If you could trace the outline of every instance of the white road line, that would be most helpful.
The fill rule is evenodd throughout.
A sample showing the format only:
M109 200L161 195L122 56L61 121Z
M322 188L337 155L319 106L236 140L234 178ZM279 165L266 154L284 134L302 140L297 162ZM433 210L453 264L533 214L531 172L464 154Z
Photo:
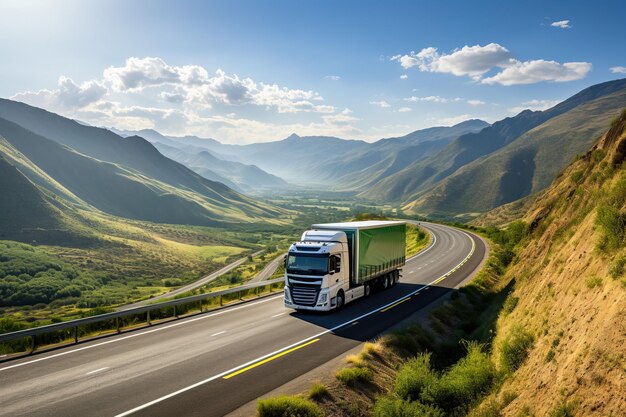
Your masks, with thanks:
M273 318L284 315L287 313L285 312L281 312L283 313L279 313L271 316L271 318Z
M222 331L209 335L212 337L213 337L226 333L225 329L224 331Z
M461 231L464 234L472 241L472 248L470 252L456 267L445 274L422 287L408 294L385 305L336 326L284 347L245 363L181 389L129 410L116 415L115 417L124 417L185 392L239 370L257 362L265 359L304 343L352 324L381 311L398 302L417 294L423 290L441 281L447 277L453 272L468 261L474 253L475 243L465 232Z
M97 373L111 368L109 367L104 367L86 373L86 375L89 375Z
M414 270L413 270L408 273L411 274L415 272ZM418 267L418 269L419 269L419 268Z
M83 347L35 359L30 361L24 362L1 368L0 367L0 372L10 369L50 359L89 349L105 345L140 336L187 324L219 315L267 302L283 296L282 294L277 294L277 296L265 298L265 299L245 304L240 306L227 309L210 314L201 316L169 325L161 326L139 333L137 333L122 337Z

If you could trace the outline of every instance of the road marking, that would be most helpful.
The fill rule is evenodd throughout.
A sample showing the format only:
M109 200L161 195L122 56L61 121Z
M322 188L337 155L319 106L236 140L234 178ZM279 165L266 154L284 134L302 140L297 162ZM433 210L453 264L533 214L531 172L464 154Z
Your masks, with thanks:
M86 373L86 375L89 375L97 373L111 368L109 367L104 367Z
M409 274L411 274L415 272L416 271L413 270L409 271Z
M382 313L383 313L397 306L398 305L407 301L410 300L411 297L408 297L404 299L395 303L388 307L382 310L379 311Z
M99 343L51 355L12 365L6 367L0 368L0 372L10 369L50 359L89 349L105 345L140 336L191 323L196 321L205 319L255 305L274 300L276 298L284 296L278 293L276 296L234 307L206 315L201 316L169 325L156 327L156 328L139 333L132 334L127 336L109 340Z
M209 335L212 337L213 337L226 333L226 331L222 331Z
M417 294L424 289L441 281L459 268L469 260L474 253L475 243L473 239L466 233L458 230L471 240L472 244L472 248L469 254L452 270L428 284L400 298L345 322L289 345L251 361L228 370L166 395L149 402L117 415L114 417L123 417L127 416L156 404L205 384L234 372L284 351L300 345L347 326L353 323L375 314L398 302L409 298Z
M281 313L276 314L272 316L270 317L273 318L286 314L286 312L283 312Z
M231 373L223 377L223 379L228 379L264 364L283 356L319 341L321 339L317 338L317 339L312 340L292 348L281 352L277 354L248 366Z

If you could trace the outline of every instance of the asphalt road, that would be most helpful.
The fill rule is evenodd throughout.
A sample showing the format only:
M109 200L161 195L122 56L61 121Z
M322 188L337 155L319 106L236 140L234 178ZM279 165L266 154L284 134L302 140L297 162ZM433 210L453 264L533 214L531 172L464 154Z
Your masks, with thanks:
M395 287L347 305L341 312L328 314L300 314L283 307L282 294L142 330L85 343L0 364L0 416L119 416L128 415L159 416L221 416L370 339L453 289L478 267L485 253L485 246L482 240L465 232L439 225L423 224L435 236L431 245L407 263L402 281Z
M269 279L276 271L280 264L283 260L286 254L284 253L277 256L279 257L274 258L271 262L267 264L265 268L249 281L249 283L259 282L265 280Z

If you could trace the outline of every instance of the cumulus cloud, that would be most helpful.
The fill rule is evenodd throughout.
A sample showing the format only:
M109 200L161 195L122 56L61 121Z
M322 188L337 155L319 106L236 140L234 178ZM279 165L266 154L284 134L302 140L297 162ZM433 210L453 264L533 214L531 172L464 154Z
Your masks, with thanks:
M388 108L392 106L386 101L382 100L383 101L370 101L369 104L375 105L382 108Z
M407 107L402 107L398 109L398 112L403 113L407 112L411 112L412 110L411 108Z
M402 74L401 76L400 74L400 79L404 80L407 79L408 79L408 75L406 74Z
M341 77L337 75L328 75L323 78L333 81L337 81L341 80Z
M571 20L563 20L559 21L556 21L551 23L551 26L554 27L560 28L562 29L571 28L570 21Z
M545 110L555 106L561 101L557 100L542 100L534 99L529 101L524 102L517 106L508 109L510 113L514 114L518 114L524 110L528 110L539 111Z
M521 84L529 84L545 81L562 82L582 79L591 71L592 63L582 62L571 62L561 63L539 59L527 61L521 61L514 58L508 49L496 43L491 43L486 45L465 46L450 53L440 53L437 48L431 47L424 48L418 52L413 51L408 54L391 56L390 60L399 62L403 68L408 69L415 67L420 71L425 72L448 73L457 76L467 76L478 82L486 84L499 84L507 86ZM488 77L488 72L494 75ZM500 71L494 74L494 70Z
M97 101L106 95L107 91L106 87L101 83L97 81L90 81L79 84L75 83L70 77L61 76L58 81L57 88L52 90L44 89L34 92L29 91L16 94L11 99L24 102L35 106L42 107L54 110L72 110L80 108Z
M610 70L612 73L621 74L626 74L626 67L622 66L614 66L616 67L611 67Z
M483 105L487 104L485 102L480 100L474 99L469 99L471 100L467 100L467 103L473 106Z
M464 100L460 97L452 98L446 98L438 96L428 96L422 97L412 96L404 99L405 101L414 102L425 102L440 103L444 103L459 102Z
M517 62L513 65L506 68L492 77L484 78L481 83L488 84L494 84L496 83L507 86L521 84L531 84L544 81L564 82L578 80L584 78L591 70L593 64L585 62L570 62L562 64L554 61L534 60L535 61Z

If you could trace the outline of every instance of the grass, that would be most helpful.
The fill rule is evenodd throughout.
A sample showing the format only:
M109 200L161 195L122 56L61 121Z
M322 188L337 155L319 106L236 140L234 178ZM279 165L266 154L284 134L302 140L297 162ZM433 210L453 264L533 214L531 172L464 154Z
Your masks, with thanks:
M598 276L594 275L587 278L586 277L585 283L587 287L587 288L592 289L598 287L602 285L602 278Z
M347 367L340 370L335 375L337 379L346 385L350 387L355 387L362 383L367 383L373 380L374 375L372 370L366 367L353 366L355 367Z
M416 254L425 247L427 246L430 241L430 235L421 228L415 224L407 223L406 232L406 257L408 258Z
M500 354L500 368L506 373L510 373L514 372L522 365L534 343L534 336L526 330L520 326L515 326L510 331L508 335L503 339L499 348Z
M308 396L311 400L320 401L330 396L328 389L324 384L320 382L315 382L309 391Z
M257 409L259 417L322 417L323 415L322 410L314 403L304 398L296 396L282 396L260 400L259 400Z
M372 413L372 417L445 417L445 412L441 409L437 407L416 402L412 402L391 396L383 396L378 399L375 404Z

